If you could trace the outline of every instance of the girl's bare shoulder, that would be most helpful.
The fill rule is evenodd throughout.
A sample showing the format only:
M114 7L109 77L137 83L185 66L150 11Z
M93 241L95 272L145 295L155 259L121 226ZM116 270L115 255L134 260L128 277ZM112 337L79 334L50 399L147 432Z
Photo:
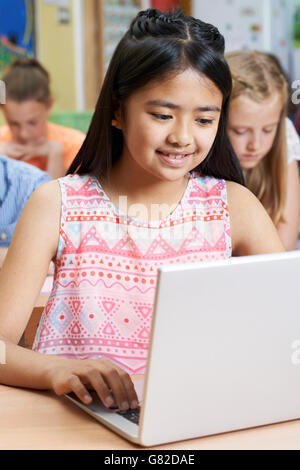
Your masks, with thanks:
M283 247L278 235L277 231L272 221L263 206L253 193L245 187L235 182L226 181L227 190L228 206L230 218L231 234L232 239L233 253L237 255L245 255L283 251Z
M58 180L52 180L39 186L33 193L29 199L28 204L38 210L49 209L53 213L60 211L61 203L61 195L60 186Z
M57 180L52 180L39 186L30 197L25 206L17 225L16 234L31 234L31 237L35 237L37 233L51 244L53 249L56 249L59 235L61 211L61 193L59 183Z
M58 180L52 180L39 186L34 192L29 199L25 207L31 211L38 212L40 216L44 219L43 215L45 215L46 219L53 218L60 218L61 206L61 193L60 186Z
M59 183L57 179L53 179L40 185L35 191L33 195L38 193L42 196L41 197L50 195L52 194L55 198L55 194L60 200L60 187Z
M244 186L235 182L231 181L226 181L228 203L229 207L229 211L235 216L243 217L253 215L252 212L257 213L257 211L261 211L266 212L260 202L252 192Z

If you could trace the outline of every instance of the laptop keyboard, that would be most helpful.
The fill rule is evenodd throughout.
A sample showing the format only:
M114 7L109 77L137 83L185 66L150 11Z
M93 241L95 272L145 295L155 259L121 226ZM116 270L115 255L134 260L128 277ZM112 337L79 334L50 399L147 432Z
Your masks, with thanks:
M117 411L117 415L118 414L132 422L138 425L139 423L140 412L140 408L138 408L136 409L124 411Z
M140 411L140 407L136 409L124 411L122 411L112 407L111 410L112 411L130 421L138 425L139 423ZM91 394L93 399L93 403L97 403L97 402L101 403L98 396L97 396L96 392L92 391L90 391L90 395ZM72 398L79 402L79 400L76 395L72 392L71 391L68 395Z

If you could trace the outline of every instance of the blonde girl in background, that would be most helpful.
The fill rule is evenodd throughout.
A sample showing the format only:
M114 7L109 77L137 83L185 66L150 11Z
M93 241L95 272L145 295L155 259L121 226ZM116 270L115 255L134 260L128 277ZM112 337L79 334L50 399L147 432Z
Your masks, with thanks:
M2 108L7 125L0 127L0 154L29 163L45 171L54 179L64 175L80 148L86 135L78 130L48 122L48 118L52 110L53 100L50 89L50 76L46 69L35 59L24 58L14 62L2 78L6 86L6 101Z
M226 54L226 59L229 65L233 80L233 89L231 97L228 128L230 139L241 165L244 175L246 185L259 199L269 214L286 249L291 250L296 249L298 237L300 208L300 193L298 163L300 156L300 147L299 138L291 121L287 118L288 92L288 84L285 76L277 62L271 55L255 51L241 50Z

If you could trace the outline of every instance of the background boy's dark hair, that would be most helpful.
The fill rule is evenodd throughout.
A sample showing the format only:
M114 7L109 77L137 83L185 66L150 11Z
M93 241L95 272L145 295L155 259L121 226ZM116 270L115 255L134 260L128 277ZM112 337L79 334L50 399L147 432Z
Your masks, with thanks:
M28 100L32 100L47 104L51 101L50 82L50 78L48 73L44 67L35 59L31 58L22 58L13 62L8 70L4 75L2 79L6 86L6 98L20 103Z
M214 143L204 162L195 169L203 174L243 183L243 175L227 135L227 116L232 83L230 71L224 57L224 38L214 26L188 16L183 16L181 11L163 13L155 9L139 12L132 22L130 28L118 44L110 63L87 136L80 150L67 173L92 174L98 177L102 174L109 174L109 170L121 155L123 144L122 132L111 125L117 105L126 101L130 95L153 80L161 81L171 72L179 73L189 68L193 68L213 82L223 95L223 103L218 132Z

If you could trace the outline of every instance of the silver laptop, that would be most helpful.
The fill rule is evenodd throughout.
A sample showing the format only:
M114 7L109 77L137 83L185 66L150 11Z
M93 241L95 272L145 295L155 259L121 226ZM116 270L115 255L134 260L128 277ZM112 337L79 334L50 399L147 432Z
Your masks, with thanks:
M148 360L144 381L136 381L137 391L141 398L139 417L137 411L121 412L105 408L94 394L93 404L85 405L73 396L67 396L89 414L120 435L143 446L150 446L300 418L300 251L243 257L220 261L167 266L159 268Z

